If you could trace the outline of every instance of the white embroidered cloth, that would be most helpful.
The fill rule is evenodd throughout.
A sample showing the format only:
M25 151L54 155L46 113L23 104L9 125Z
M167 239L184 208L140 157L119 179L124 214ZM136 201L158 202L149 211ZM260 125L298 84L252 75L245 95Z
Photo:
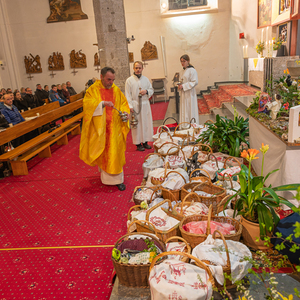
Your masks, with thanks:
M209 265L212 272L217 281L222 285L224 284L224 278L222 266L226 266L226 261L227 259L224 245L222 239L213 239L212 235L208 235L207 239L203 242L198 245L193 249L192 254L194 256L201 260L205 260L213 262L216 265ZM243 260L246 257L252 258L252 255L249 249L243 244L239 242L228 240L226 242L228 247L231 266L231 270L232 282L242 279L248 272L252 265L249 261Z

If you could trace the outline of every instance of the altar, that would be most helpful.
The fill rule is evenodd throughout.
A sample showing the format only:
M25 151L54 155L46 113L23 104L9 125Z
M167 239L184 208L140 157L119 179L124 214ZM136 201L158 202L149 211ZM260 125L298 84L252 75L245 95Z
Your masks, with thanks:
M249 128L250 144L251 148L257 149L261 148L262 143L269 145L269 149L265 157L263 172L263 176L265 176L271 171L278 169L280 170L271 175L266 181L266 186L272 185L274 187L281 185L296 183L300 183L300 145L286 142L281 139L273 132L256 119L250 116L249 119ZM257 175L261 175L262 157L262 153L258 154L259 159L253 160L252 165L254 170ZM294 198L295 192L284 192L282 195L294 204L298 206L299 204L297 200L293 200Z

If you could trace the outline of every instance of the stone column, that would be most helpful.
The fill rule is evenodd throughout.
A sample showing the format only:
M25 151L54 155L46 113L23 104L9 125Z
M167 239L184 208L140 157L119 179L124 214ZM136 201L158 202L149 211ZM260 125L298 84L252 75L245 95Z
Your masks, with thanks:
M112 67L116 72L116 78L115 83L124 93L126 79L130 76L130 72L127 42L125 16L123 0L93 0L97 36L99 53L101 68L106 67Z

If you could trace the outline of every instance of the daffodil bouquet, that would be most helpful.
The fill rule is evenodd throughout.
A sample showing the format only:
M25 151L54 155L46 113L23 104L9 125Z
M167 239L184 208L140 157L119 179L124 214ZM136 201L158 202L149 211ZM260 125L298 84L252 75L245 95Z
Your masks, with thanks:
M264 158L270 146L262 144L260 150L263 156L262 161L261 176L253 176L251 173L251 163L254 159L258 159L257 155L259 151L255 149L251 149L245 150L241 153L241 157L245 158L248 162L249 166L242 165L241 171L238 175L241 186L237 193L237 200L235 206L234 216L241 215L246 219L253 222L259 223L261 239L269 233L271 233L278 223L280 219L275 212L275 208L279 207L282 203L291 208L295 206L284 198L276 194L276 192L284 191L297 190L300 184L291 184L274 187L270 186L266 187L264 186L266 181L270 175L279 170L279 168L270 172L264 177L263 174ZM227 201L229 202L236 195L234 195Z
M258 54L262 54L264 49L265 49L265 45L263 40L262 43L260 40L259 42L256 46L256 50Z
M273 41L273 50L278 50L281 46L283 42L281 38L279 36L276 40L274 36Z

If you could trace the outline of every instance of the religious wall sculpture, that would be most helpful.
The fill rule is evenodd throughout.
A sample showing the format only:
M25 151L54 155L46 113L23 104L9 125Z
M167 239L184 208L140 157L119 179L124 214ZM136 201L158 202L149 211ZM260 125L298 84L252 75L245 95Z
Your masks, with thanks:
M59 70L63 70L65 69L64 64L63 57L61 53L59 52L53 52L53 55L50 55L48 59L48 70L53 71Z
M100 61L99 54L96 52L94 56L94 66L100 66Z
M129 52L129 62L132 63L134 62L134 56L133 52Z
M40 57L41 56L37 55L34 57L30 52L30 55L24 57L24 61L27 75L28 74L37 73L42 73L42 70L40 61Z
M50 15L47 19L47 23L58 22L62 22L74 20L88 19L88 16L84 13L82 12L81 5L81 0L49 0L50 10Z
M81 50L80 50L77 52L74 51L76 50L72 50L70 54L70 67L73 68L86 68L87 66L86 59L86 55L80 51L83 51Z
M144 44L143 48L141 49L141 53L142 61L156 59L158 58L157 49L158 48L149 41L146 41Z

